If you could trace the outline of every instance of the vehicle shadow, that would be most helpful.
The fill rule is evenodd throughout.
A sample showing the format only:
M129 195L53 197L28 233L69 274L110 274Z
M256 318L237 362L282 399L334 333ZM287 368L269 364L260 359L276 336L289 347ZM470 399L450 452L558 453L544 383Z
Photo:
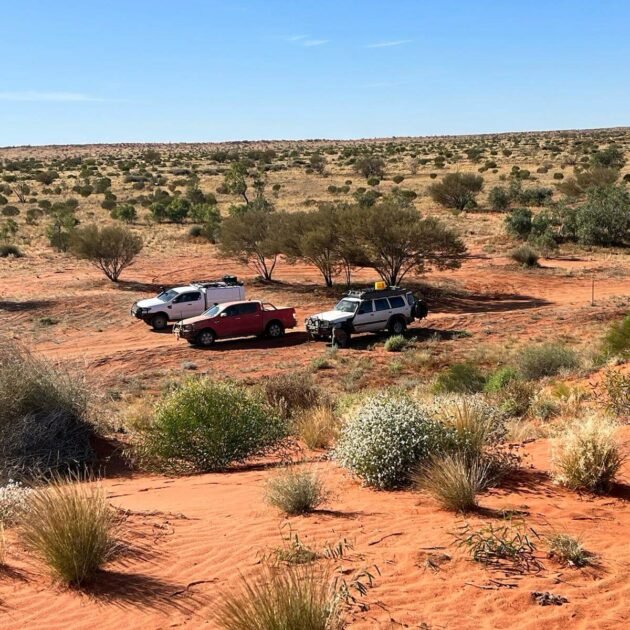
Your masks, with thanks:
M52 305L56 304L56 300L26 300L22 301L0 300L0 309L9 312L24 312L43 309Z
M287 332L283 337L276 339L249 337L245 338L218 340L210 346L205 347L199 346L190 346L192 349L211 352L222 352L238 350L264 349L283 348L296 346L309 341L306 331L295 331L293 332Z

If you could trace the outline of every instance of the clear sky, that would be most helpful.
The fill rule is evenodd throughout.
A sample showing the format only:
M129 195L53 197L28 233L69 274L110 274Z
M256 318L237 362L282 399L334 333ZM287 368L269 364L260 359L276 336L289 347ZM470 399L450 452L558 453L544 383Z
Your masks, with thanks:
M105 142L208 141L251 139L346 138L620 126L630 124L630 0L285 0L1 0L3 62L0 77L0 145Z

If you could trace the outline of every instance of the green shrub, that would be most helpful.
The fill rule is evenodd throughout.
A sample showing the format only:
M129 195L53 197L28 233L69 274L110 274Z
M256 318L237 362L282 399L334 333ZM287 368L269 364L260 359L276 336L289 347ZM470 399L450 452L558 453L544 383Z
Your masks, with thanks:
M92 483L69 482L56 478L50 485L37 489L29 496L20 527L21 538L26 548L46 564L53 577L65 583L79 586L93 578L96 572L111 558L117 547L113 534L114 528L114 513L106 500L104 490Z
M277 475L268 482L266 488L266 501L271 505L290 515L304 514L312 511L325 501L327 494L319 477L314 473L289 467Z
M186 380L172 392L166 395L157 407L154 422L145 432L139 455L148 462L155 462L159 468L176 471L196 471L200 472L220 470L232 464L263 453L278 442L286 433L286 426L268 407L242 387L230 383L214 382L207 378Z
M89 390L84 380L70 373L60 366L34 357L25 349L12 340L0 340L0 480L15 479L46 472L53 469L83 464L91 460L93 454L90 444L93 428L88 419L90 397Z
M593 564L593 555L586 550L580 540L569 535L565 534L553 534L547 538L549 550L549 557L553 558L563 564L579 568Z
M384 345L384 349L388 352L400 352L404 350L409 344L408 340L402 335L394 335L387 339Z
M585 419L578 419L563 432L554 442L552 457L554 468L554 478L561 484L573 489L601 492L608 490L615 478L623 462L618 443L615 438L616 425L607 419L598 415Z
M619 356L625 358L630 358L630 315L624 318L621 322L613 323L610 327L604 338L603 345L603 351L608 356Z
M580 243L606 246L613 245L622 245L630 243L630 194L622 187L609 186L605 188L598 188L590 191L585 205L579 208L576 217L577 227L577 235Z
M490 190L488 199L492 209L496 211L503 211L508 209L511 203L511 196L510 192L506 187L500 186L495 186Z
M409 398L383 393L366 399L360 407L354 411L341 430L335 450L335 456L342 466L349 469L367 485L382 489L389 489L406 484L409 480L409 474L415 466L441 448L447 435L447 429L430 419L425 409Z
M433 200L443 206L456 209L460 211L476 206L475 199L477 195L483 188L483 177L469 173L460 173L459 172L446 174L441 182L431 184L428 189L429 194Z
M573 370L579 367L580 363L578 355L571 349L562 344L556 343L544 343L544 344L526 347L521 350L517 358L518 369L523 378L530 380L536 380L544 377L553 376L564 370Z
M511 251L510 256L512 259L521 265L529 268L538 266L539 255L532 248L527 245L523 245Z
M611 368L604 373L603 385L606 392L608 410L619 416L626 417L630 417L630 374L625 374Z
M290 372L267 378L264 383L263 388L267 402L283 417L289 418L306 409L327 403L328 399L322 390L318 387L309 373L295 372Z
M526 239L529 235L532 229L532 211L526 208L515 208L510 214L506 216L505 220L506 228L509 234L521 239Z
M477 393L483 390L485 383L485 377L477 367L468 363L459 363L450 366L438 375L434 388L435 393Z
M448 510L459 512L467 512L477 508L477 494L488 486L488 464L482 460L477 458L471 460L462 454L456 453L432 459L429 464L421 467L414 473L414 484L418 489L426 491L438 501L442 507Z
M338 630L342 627L341 620L340 599L332 584L330 576L315 565L291 566L280 571L269 567L254 579L242 578L242 588L237 592L231 592L225 596L219 608L216 619L219 626L225 630Z
M484 386L484 391L488 393L493 393L502 390L511 382L518 379L518 372L513 368L508 366L504 366L499 368L489 375Z

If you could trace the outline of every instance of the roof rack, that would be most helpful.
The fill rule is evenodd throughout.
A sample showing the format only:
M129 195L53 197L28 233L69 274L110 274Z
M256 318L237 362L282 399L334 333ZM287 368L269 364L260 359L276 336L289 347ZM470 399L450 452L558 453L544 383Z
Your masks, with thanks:
M408 292L406 289L399 287L394 286L383 289L376 289L372 288L352 290L349 291L344 294L345 297L352 297L362 299L372 299L381 297L385 297L403 295Z
M199 286L205 288L213 288L231 286L243 286L243 282L238 280L236 276L226 275L220 280L192 280L191 285Z

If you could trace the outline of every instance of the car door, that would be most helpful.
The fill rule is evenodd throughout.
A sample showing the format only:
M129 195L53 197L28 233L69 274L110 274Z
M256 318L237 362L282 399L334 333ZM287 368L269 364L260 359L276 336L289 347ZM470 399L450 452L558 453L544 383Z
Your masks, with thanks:
M204 310L201 298L201 293L197 291L196 291L182 293L174 302L174 311L176 312L178 319L184 319L200 315Z
M219 337L225 338L239 336L241 333L240 325L241 321L239 304L233 304L224 309L220 314L217 322L216 331Z
M393 296L389 298L390 305L392 309L392 314L402 315L405 319L409 319L410 310L407 306L406 302L402 296Z
M392 312L391 307L387 298L379 298L374 300L374 307L375 311L374 322L374 326L370 330L382 330L386 327Z
M245 303L239 305L239 316L240 318L239 325L240 335L245 336L259 334L263 332L263 323L262 319L263 315L259 304L255 302Z
M375 317L373 300L366 300L361 302L353 319L353 326L356 332L364 332L373 330Z

